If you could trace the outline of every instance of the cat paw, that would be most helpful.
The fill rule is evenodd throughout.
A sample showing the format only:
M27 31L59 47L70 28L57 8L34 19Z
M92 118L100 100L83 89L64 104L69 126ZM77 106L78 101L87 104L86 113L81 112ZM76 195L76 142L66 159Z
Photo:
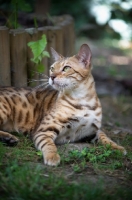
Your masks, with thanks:
M127 152L124 147L123 149L122 147L122 151L125 156L127 153Z
M120 146L119 147L118 149L125 155L127 154L127 152L124 147Z
M127 153L127 152L124 148L123 154L126 155Z
M18 138L14 136L9 136L11 137L5 137L0 139L4 144L11 146L13 146L17 144L19 140Z
M45 156L44 157L44 163L51 166L55 166L59 164L60 162L60 158L59 154L55 153L49 153Z

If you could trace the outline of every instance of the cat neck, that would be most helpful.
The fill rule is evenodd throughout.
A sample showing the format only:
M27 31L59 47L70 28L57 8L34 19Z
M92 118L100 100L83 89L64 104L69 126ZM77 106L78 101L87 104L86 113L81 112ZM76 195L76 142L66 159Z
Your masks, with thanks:
M82 82L80 83L82 84L78 84L78 86L73 89L74 90L60 92L59 96L61 96L59 97L65 96L70 99L79 100L81 100L83 98L88 97L86 98L92 97L90 96L94 94L92 93L96 93L95 88L94 80L92 75L91 74Z

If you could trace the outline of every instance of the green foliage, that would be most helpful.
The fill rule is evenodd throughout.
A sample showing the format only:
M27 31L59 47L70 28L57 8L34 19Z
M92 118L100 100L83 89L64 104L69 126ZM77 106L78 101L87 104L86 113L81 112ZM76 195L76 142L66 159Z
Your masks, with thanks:
M15 10L17 6L17 10L20 11L30 12L32 10L30 4L25 0L11 0L11 5L13 9L14 6Z
M38 28L38 25L36 17L34 17L34 24L35 28Z
M42 198L47 199L45 198L57 200L58 199L74 199L78 200L83 198L86 199L88 195L91 200L95 198L95 194L97 196L102 194L102 187L98 188L96 185L92 190L92 185L87 186L83 184L78 185L74 184L68 184L68 182L63 178L56 176L52 174L47 174L47 173L43 175L43 168L39 166L35 167L34 167L30 165L20 165L15 161L13 161L10 165L6 167L4 174L0 174L1 183L0 184L2 198L7 197L10 199L25 199L23 200L30 199L40 199Z
M44 199L49 199L59 200L57 199L66 200L66 199L73 200L81 200L79 199L88 200L86 199L92 200L96 199L97 200L103 199L105 200L109 199L109 200L122 198L123 199L130 199L131 191L128 189L122 190L116 189L115 193L114 194L110 192L106 191L105 193L104 187L102 183L98 181L95 185L95 183L88 182L87 184L82 182L77 184L73 183L69 183L68 180L65 179L52 173L48 174L45 170L45 169L40 166L35 167L29 164L23 165L19 165L18 161L13 161L6 167L4 173L0 173L0 183L1 199L5 199L12 200L10 199L19 200L17 199L22 200L22 199L26 200L33 199L31 200Z
M85 148L81 151L77 150L73 150L68 153L70 154L66 157L63 157L64 162L68 163L72 163L73 169L75 172L79 172L83 170L87 167L88 163L92 164L93 166L97 168L101 168L105 164L107 167L108 168L112 170L114 169L121 168L122 166L122 162L123 156L121 152L117 150L112 150L110 146L108 144L106 147L102 146L95 147L88 149L90 148ZM113 158L116 161L114 162L113 163Z
M6 153L6 149L4 147L2 143L0 143L0 166L2 162L5 154Z
M42 151L37 151L36 154L41 157L43 156Z
M46 35L42 35L42 39L39 40L34 42L29 42L28 45L31 49L33 54L33 58L31 58L31 62L32 60L37 66L38 72L41 72L39 73L43 72L43 68L44 68L43 64L41 63L43 58L46 57L50 57L49 53L46 51L45 50L47 44Z
M77 32L80 30L78 29L82 27L82 24L86 24L86 23L90 22L91 18L90 8L92 0L86 1L88 0L76 0L68 1L70 0L65 1L59 0L52 0L52 3L50 9L50 14L53 15L58 15L69 14L73 16L76 20L75 21L75 27ZM71 9L65 9L69 7Z
M26 0L11 0L8 6L8 9L11 10L11 13L7 20L7 24L6 25L10 28L14 28L16 29L21 26L18 22L18 13L19 11L30 12L32 9L29 3L28 4Z
M97 22L96 17L96 12L92 13L91 11L93 6L97 6L104 5L109 9L110 15L110 20L113 19L120 19L129 24L130 24L130 28L131 30L132 13L131 4L131 0L120 0L116 1L100 0L88 0L90 1L84 0L74 0L70 1L70 0L65 1L59 0L52 0L52 3L50 9L50 13L54 15L56 15L69 14L73 16L75 20L75 23L76 33L83 35L84 35L93 39L115 38L119 40L121 38L120 34L113 30L109 25L109 20L103 25L101 25ZM127 7L128 5L128 9L122 7L123 2ZM66 8L71 8L69 9L64 9Z

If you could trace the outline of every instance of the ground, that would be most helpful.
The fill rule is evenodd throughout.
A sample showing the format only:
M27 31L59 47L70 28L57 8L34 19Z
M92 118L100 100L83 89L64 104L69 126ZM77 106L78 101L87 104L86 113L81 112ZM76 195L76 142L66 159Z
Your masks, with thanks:
M1 199L41 199L42 197L45 199L92 199L123 199L130 200L132 195L132 116L132 96L130 96L129 92L125 93L124 87L122 90L117 89L115 93L115 87L119 86L114 84L114 91L109 85L109 78L108 75L103 84L109 86L104 89L98 88L98 93L103 109L103 115L102 128L108 136L118 143L124 146L127 151L127 155L123 155L117 151L113 151L109 146L104 147L100 144L95 145L87 143L87 141L81 143L69 144L58 146L58 151L61 156L61 163L58 167L44 166L41 152L36 151L33 144L28 138L21 136L18 145L10 147L0 144L0 187ZM112 74L107 72L110 70L103 68L103 72L101 66L95 66L93 72L96 76L96 68L102 71L98 73L98 77L102 74L107 74L111 75ZM99 51L94 51L94 59L95 64L100 57ZM114 75L114 80L116 83L117 73L120 66L116 65L117 69ZM102 79L98 78L96 82L96 86L98 86L100 81L102 82ZM110 55L110 50L106 52L106 48L105 51L101 50L107 55ZM93 49L96 47L95 43L90 43ZM131 72L130 67L126 66ZM127 69L125 74L128 73Z

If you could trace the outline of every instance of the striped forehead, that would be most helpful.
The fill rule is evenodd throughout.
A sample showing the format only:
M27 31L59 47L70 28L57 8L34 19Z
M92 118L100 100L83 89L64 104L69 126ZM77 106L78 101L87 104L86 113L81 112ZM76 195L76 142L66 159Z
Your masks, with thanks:
M63 69L63 67L67 65L70 66L71 66L71 64L68 60L68 58L66 58L62 60L54 63L54 64L51 66L55 68L55 70L59 71Z

